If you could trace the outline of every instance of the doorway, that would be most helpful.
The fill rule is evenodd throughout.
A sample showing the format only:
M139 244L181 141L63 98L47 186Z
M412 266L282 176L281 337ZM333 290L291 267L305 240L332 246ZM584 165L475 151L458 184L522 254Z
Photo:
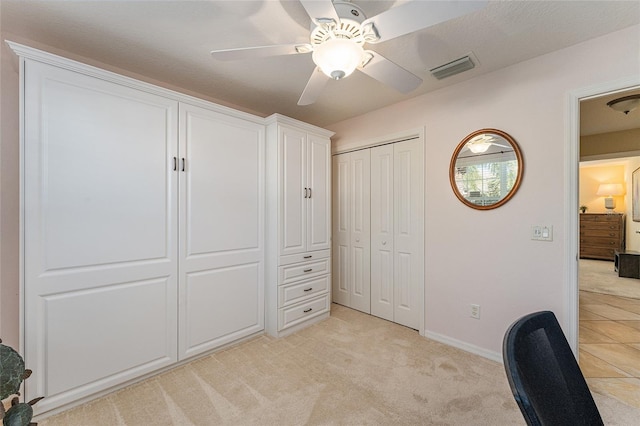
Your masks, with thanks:
M632 94L640 94L640 88L596 95L579 101L580 126L579 130L578 203L587 210L579 215L580 233L577 269L578 334L577 349L581 368L591 389L605 393L630 405L640 408L640 401L635 397L640 391L640 337L640 281L633 278L619 277L614 265L613 248L640 251L640 223L632 221L631 206L631 174L640 164L640 110L627 114L611 110L606 104L611 100ZM600 184L620 184L623 193L608 200L605 208L605 198L599 192ZM601 237L593 226L597 220L607 220L607 231ZM637 143L625 144L624 140L629 137ZM615 228L620 223L620 236Z

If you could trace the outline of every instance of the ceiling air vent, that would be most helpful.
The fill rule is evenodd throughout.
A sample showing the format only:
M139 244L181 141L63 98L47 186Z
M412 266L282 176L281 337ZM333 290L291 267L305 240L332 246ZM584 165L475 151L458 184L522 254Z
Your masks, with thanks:
M448 63L432 69L430 71L433 76L439 80L474 68L475 64L469 55L463 57Z

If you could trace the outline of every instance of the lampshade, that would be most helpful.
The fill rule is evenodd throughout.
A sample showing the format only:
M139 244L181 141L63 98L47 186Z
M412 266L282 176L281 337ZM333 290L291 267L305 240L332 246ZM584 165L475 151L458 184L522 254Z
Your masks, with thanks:
M615 99L607 103L607 107L608 106L617 111L627 114L637 108L640 104L640 94L635 94Z
M615 184L600 184L598 189L596 195L601 196L609 197L610 196L618 196L624 194L624 190L622 184L618 184L614 183Z
M318 67L329 77L337 80L345 77L351 74L362 61L364 52L362 46L351 40L347 39L339 39L330 39L317 46L313 51L312 58Z

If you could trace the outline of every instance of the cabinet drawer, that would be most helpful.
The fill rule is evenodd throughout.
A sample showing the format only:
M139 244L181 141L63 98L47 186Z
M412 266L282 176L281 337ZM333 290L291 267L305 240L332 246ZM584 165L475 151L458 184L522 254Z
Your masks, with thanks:
M325 275L318 278L304 281L279 287L278 291L279 295L279 307L285 306L300 302L317 296L329 290L330 284L330 275Z
M605 231L619 231L621 227L619 223L615 222L592 222L590 223L581 223L580 228L581 232L587 232L591 233L591 232L596 230Z
M317 251L314 251L295 254L284 256L280 256L279 261L279 265L282 266L295 263L311 261L330 257L330 250L321 250Z
M616 214L608 214L584 214L580 215L580 222L589 222L593 223L594 222L598 223L607 222L605 223L612 222L619 223L622 219L622 215Z
M326 258L315 261L300 263L279 267L279 285L291 283L303 279L314 277L321 275L328 274L330 271L330 258Z
M587 229L581 228L580 232L580 236L585 238L594 237L604 237L614 239L619 241L621 232L617 229Z
M329 311L329 293L307 302L280 309L278 313L278 329L282 330L300 323Z
M587 247L582 247L581 245L580 252L580 258L590 258L599 259L614 260L614 253L616 249L614 248Z
M607 247L618 249L620 248L621 243L619 239L614 239L606 237L585 237L580 239L581 246L588 247L586 246L593 247L598 247L609 248Z

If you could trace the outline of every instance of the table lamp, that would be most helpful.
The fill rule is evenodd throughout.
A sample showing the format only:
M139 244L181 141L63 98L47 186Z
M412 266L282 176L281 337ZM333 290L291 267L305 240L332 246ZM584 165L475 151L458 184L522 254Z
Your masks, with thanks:
M615 201L613 197L614 196L624 195L624 190L622 184L616 183L611 184L600 184L598 189L596 195L600 196L604 196L605 207L608 213L613 213L616 205Z

